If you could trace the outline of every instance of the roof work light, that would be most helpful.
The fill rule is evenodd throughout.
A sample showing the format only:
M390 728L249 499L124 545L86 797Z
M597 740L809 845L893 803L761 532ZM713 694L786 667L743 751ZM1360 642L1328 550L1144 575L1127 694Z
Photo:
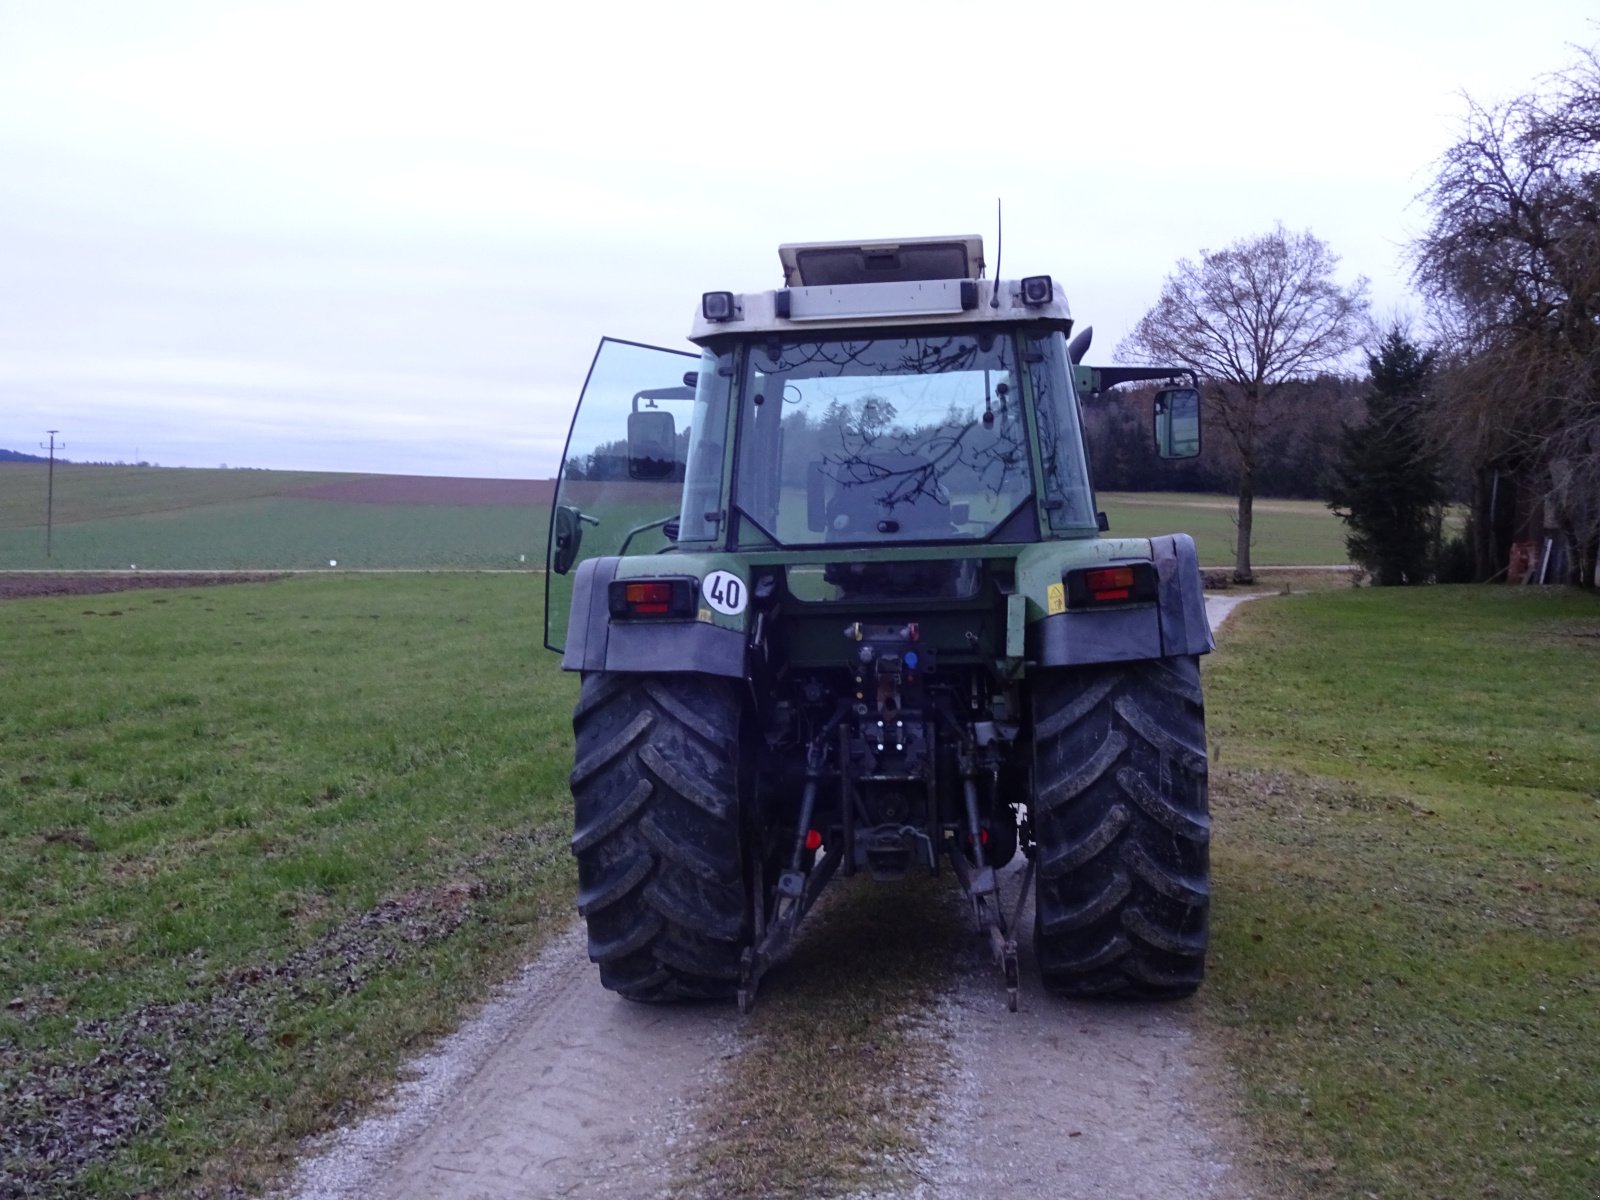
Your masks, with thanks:
M706 292L702 296L702 315L706 321L716 323L729 321L738 317L738 307L734 293L727 291Z
M1041 306L1051 302L1053 295L1053 282L1049 274L1022 278L1020 286L1021 298L1024 304L1031 307Z

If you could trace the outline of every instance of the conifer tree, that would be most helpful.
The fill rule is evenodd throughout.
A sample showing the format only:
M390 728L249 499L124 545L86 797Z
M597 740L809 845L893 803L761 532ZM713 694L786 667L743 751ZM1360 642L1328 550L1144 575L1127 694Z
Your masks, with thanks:
M1431 576L1438 551L1443 510L1447 496L1442 460L1428 438L1424 418L1435 355L1412 342L1403 328L1394 325L1383 338L1377 354L1367 356L1370 375L1366 422L1343 431L1339 456L1334 463L1328 505L1349 526L1346 542L1351 558L1371 572L1375 585L1388 586L1424 582Z

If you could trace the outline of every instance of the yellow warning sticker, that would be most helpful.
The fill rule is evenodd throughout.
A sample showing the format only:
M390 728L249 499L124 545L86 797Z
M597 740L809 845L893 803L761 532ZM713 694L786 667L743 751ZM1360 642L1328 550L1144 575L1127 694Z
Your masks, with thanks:
M1053 583L1048 586L1047 593L1047 601L1048 613L1052 615L1065 612L1066 607L1065 603L1064 588L1063 583Z

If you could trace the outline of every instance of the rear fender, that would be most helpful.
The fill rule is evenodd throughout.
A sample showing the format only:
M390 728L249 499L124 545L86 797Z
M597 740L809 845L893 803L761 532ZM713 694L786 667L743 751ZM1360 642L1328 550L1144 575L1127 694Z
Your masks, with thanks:
M750 572L736 560L720 555L604 556L584 560L576 570L562 667L566 670L589 672L692 672L738 678L746 677L747 620L750 612ZM610 610L611 583L633 579L694 579L698 603L693 617L632 618L614 617Z
M1208 654L1215 646L1205 612L1202 579L1192 537L1181 533L1149 539L1107 539L1093 544L1094 560L1085 559L1080 549L1030 564L1019 580L1028 593L1030 612L1041 612L1027 630L1027 653L1032 664L1049 667ZM1158 596L1153 603L1080 611L1066 611L1061 579L1065 571L1082 566L1096 566L1139 561L1154 562L1158 575Z

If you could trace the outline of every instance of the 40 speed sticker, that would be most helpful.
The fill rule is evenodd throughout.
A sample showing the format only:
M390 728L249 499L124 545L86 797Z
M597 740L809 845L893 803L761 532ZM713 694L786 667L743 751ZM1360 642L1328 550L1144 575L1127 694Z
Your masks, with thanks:
M727 571L719 570L710 573L703 581L702 594L707 604L720 613L727 615L736 615L745 609L748 597L748 588L739 576Z

